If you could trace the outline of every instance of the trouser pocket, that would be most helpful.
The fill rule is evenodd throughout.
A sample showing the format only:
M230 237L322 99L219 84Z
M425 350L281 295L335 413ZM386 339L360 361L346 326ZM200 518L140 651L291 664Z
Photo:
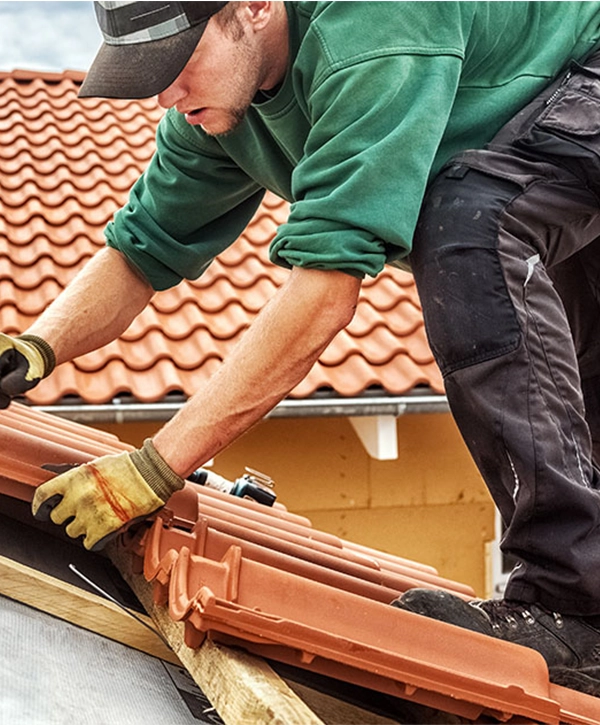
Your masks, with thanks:
M549 98L547 98L538 115L529 121L521 133L516 135L514 142L517 147L532 154L543 157L567 168L597 193L600 193L600 55L595 55L586 66L573 62L568 71Z

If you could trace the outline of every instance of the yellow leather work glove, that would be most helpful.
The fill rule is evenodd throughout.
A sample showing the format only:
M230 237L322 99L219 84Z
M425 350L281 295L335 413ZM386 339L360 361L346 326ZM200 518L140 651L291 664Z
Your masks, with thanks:
M14 338L0 332L0 409L7 408L13 396L22 394L34 387L43 378L49 375L55 367L55 358L53 350L45 340L34 335L23 334Z
M107 455L72 469L39 486L36 491L32 504L33 515L36 519L45 521L49 518L56 524L60 525L72 518L65 529L67 535L73 538L84 536L83 544L87 550L100 550L112 538L126 529L130 524L143 519L160 508L173 493L183 487L185 481L173 471L155 449L150 439L146 439L141 449L114 455Z

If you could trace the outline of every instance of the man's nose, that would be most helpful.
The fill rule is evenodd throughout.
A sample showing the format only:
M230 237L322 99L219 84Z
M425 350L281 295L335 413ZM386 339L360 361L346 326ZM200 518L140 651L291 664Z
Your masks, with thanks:
M166 109L173 107L186 95L186 92L182 85L175 80L170 86L157 95L157 101L160 106Z

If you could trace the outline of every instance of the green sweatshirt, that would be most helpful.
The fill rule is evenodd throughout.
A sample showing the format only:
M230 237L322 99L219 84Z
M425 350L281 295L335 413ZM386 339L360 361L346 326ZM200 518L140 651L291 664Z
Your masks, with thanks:
M479 148L573 58L582 59L600 40L600 2L449 2L287 2L291 55L287 76L275 97L252 106L243 123L231 134L217 138L207 136L200 127L188 125L183 116L171 109L158 126L156 154L132 190L128 202L106 229L107 243L121 251L142 271L156 290L176 285L183 278L194 279L243 232L268 188L292 203L289 219L277 232L270 251L272 261L283 266L341 270L359 277L378 274L385 264L403 259L410 251L414 229L427 183L449 157L467 148Z

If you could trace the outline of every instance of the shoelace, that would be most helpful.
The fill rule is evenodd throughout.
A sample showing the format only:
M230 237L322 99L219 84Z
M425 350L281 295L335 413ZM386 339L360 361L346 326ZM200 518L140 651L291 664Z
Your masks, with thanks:
M483 600L469 603L480 611L486 616L493 628L497 630L501 628L501 624L507 624L513 628L518 625L518 617L524 619L528 625L532 625L536 623L536 619L528 607L524 603L514 602L508 602L504 600ZM557 612L552 612L536 605L554 619L555 625L560 629L563 625L563 619L561 614Z

